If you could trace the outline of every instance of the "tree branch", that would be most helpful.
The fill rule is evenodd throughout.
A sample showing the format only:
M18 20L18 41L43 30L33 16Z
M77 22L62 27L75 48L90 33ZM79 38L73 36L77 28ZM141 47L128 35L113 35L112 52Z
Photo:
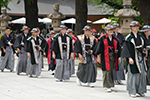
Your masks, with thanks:
M112 7L116 9L122 9L123 7L123 5L120 5L115 2L106 0L103 0L100 2L105 3Z

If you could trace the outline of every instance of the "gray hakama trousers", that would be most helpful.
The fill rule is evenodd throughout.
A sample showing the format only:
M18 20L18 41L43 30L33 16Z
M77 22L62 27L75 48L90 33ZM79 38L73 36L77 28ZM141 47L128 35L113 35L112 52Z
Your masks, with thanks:
M42 56L41 52L37 50L37 54L38 58L37 58L39 62L38 64L31 64L31 58L28 58L27 70L26 70L28 75L32 75L31 76L33 75L40 76L41 72L42 64L42 59L41 61Z
M75 74L75 67L73 58L70 58L69 61L69 66L70 76L74 74Z
M63 59L56 59L56 67L54 76L56 79L63 80L69 80L70 78L69 65L69 61L67 59L67 52L65 51L63 51Z
M147 78L146 76L147 81L147 85L150 85L150 57L148 57L146 62L147 64L148 69L147 72Z
M27 61L27 53L24 48L25 47L21 47L21 52L19 53L18 62L16 70L17 73L21 73L22 72L26 73Z
M114 73L113 71L114 75L114 80L125 80L125 76L123 62L123 58L121 58L121 63L118 63L119 70L117 72L114 68Z
M136 93L140 93L141 94L146 93L147 89L146 88L146 73L143 59L145 58L142 58L142 54L140 53L138 53L138 58L141 70L141 73L133 74L132 74L130 69L130 65L128 65L128 69L127 82L127 90L129 91L129 95L130 94L136 95Z
M6 51L5 56L1 57L1 61L0 70L4 70L4 68L11 70L9 71L14 71L14 55L12 47L6 47Z
M84 83L92 83L96 82L97 72L96 63L94 63L93 64L91 55L86 55L87 59L87 63L86 64L82 63L79 63L78 67L77 76L80 81Z
M103 87L109 88L114 87L114 81L113 72L115 60L115 57L114 53L110 52L112 53L109 53L110 69L110 71L103 71Z

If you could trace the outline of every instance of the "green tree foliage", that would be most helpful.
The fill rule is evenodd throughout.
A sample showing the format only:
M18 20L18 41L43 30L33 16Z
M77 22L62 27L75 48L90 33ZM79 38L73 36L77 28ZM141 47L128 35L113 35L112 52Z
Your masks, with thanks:
M7 6L10 1L13 1L11 0L0 0L0 7L5 7L10 10L11 9L7 7L9 6Z
M120 19L113 16L114 13L118 10L118 9L122 9L123 7L122 3L123 5L123 0L89 0L87 1L94 2L93 6L94 5L99 5L105 3L110 7L112 7L114 10L114 12L112 15L112 16L109 17L109 19L113 20L119 23L120 21ZM140 16L136 18L133 19L138 21L143 25L144 25L142 16ZM132 5L131 8L137 11L138 12L139 12L138 8L136 6ZM140 0L132 0L132 2L140 2Z

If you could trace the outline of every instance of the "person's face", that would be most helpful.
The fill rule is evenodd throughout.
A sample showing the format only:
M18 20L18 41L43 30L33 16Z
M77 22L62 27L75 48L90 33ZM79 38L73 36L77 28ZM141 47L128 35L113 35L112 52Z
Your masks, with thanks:
M112 35L114 30L113 29L109 29L108 31L107 29L107 33L111 35Z
M63 34L66 33L67 30L65 29L67 28L64 28L60 30L62 34L63 32Z
M91 31L89 30L84 30L84 34L88 36L91 35Z
M52 39L53 38L55 34L51 34Z
M132 31L138 31L139 30L139 26L133 26L131 27Z
M73 32L69 32L68 35L71 36L73 35Z
M27 29L25 29L24 32L26 34L30 31Z
M33 32L32 34L33 36L37 36L38 34L38 32Z
M150 30L147 31L143 33L146 35L150 35Z
M117 26L114 30L114 31L118 32L120 28L118 27Z
M150 30L149 28L148 33L150 36Z
M104 33L104 31L100 33L103 35Z
M8 36L11 32L10 29L6 29L8 30L5 30L5 32Z
M40 29L38 28L37 36L38 35L40 34Z

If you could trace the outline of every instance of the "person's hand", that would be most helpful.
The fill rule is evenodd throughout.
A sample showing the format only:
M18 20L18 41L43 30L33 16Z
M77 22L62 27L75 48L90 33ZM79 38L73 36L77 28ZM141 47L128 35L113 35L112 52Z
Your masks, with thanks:
M131 58L129 58L129 64L133 65L134 63L133 59Z
M79 59L82 60L83 58L81 54L79 54Z
M100 63L101 63L100 56L98 54L97 58L97 62Z
M119 63L121 63L121 57L119 57L118 60Z
M41 49L41 47L39 47L39 52Z
M91 50L91 54L93 54L93 50Z
M142 54L146 54L146 49L144 48L142 52L144 53Z
M56 58L56 56L53 52L53 55L52 56L54 60Z
M147 60L146 56L145 59L146 60Z
M13 44L10 44L9 47L13 46Z
M7 50L3 49L3 52L6 53L6 51Z
M43 55L46 56L46 53L44 51Z
M27 55L29 59L30 57L30 53L28 51Z
M20 53L20 49L18 48L17 47L17 52Z
M71 53L70 58L73 58L74 57L74 53Z

